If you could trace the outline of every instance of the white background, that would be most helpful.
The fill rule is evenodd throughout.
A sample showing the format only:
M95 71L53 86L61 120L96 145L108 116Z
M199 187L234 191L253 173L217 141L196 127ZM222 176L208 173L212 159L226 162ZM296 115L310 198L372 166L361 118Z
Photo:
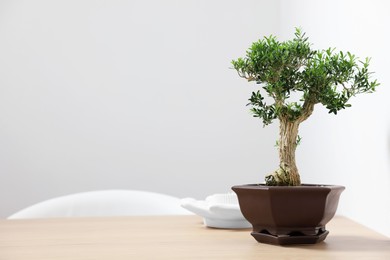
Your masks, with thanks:
M256 86L240 79L230 67L231 60L243 55L251 43L265 35L274 34L283 39L291 38L295 27L302 27L317 48L337 47L341 50L349 50L363 57L372 56L372 69L382 84L377 93L358 97L352 101L353 107L333 117L318 105L314 114L301 128L302 144L298 149L298 165L304 182L342 184L348 188L342 195L339 212L390 236L390 142L390 118L387 61L390 57L388 45L389 4L385 1L336 1L208 0L68 1L0 1L0 216L5 217L26 206L51 197L88 190L119 188L157 191L180 197L203 198L212 193L229 191L233 184L262 182L264 175L277 168L277 152L274 146L277 135L277 124L263 128L260 120L252 118L246 106L250 93Z

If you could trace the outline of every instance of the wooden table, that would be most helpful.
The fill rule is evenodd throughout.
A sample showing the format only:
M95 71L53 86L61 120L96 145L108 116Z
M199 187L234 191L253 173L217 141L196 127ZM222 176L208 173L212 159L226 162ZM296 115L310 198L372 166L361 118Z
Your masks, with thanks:
M62 260L66 259L75 260L93 260L106 259L110 260L149 259L236 259L338 259L348 260L365 259L377 259L390 260L390 239L376 233L343 217L335 217L327 227L330 233L325 242L314 245L286 246L277 246L257 243L250 235L249 230L227 230L207 228L203 226L201 218L194 216L165 216L163 217L124 217L90 218L45 219L27 220L0 220L0 260Z

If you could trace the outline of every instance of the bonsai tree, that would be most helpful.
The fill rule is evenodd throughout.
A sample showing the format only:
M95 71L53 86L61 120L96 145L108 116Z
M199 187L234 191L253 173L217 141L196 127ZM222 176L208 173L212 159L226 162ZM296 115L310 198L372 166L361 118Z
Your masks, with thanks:
M280 162L279 168L271 174L265 177L266 185L295 186L301 184L300 176L296 165L295 154L296 148L301 139L298 134L299 125L311 116L316 104L322 104L333 114L350 106L349 101L351 97L361 93L372 93L379 84L375 81L370 81L371 72L367 71L371 59L367 58L361 62L357 57L349 52L337 52L331 48L324 50L312 50L308 39L300 29L296 29L294 38L289 41L279 42L274 36L270 36L253 43L247 51L246 56L232 61L232 65L240 77L256 82L261 88L252 93L249 104L254 117L260 118L265 126L271 124L276 118L280 122L280 136L277 142ZM269 97L272 103L268 104L264 99L265 94Z

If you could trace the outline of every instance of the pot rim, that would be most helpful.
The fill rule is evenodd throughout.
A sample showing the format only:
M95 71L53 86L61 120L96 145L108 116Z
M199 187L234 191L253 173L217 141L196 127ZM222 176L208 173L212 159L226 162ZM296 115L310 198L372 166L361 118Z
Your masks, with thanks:
M305 183L298 186L269 186L264 183L257 183L255 184L249 184L235 185L231 188L250 189L289 189L293 190L300 189L317 189L321 188L334 189L340 189L344 190L345 186L340 185L326 184L309 184Z

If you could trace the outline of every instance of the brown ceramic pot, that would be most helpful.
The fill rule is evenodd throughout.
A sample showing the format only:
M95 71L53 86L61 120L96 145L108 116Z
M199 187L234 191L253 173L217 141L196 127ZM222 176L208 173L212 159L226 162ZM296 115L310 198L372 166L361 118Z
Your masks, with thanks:
M259 242L266 243L283 245L290 244L312 244L320 242L324 240L329 232L325 229L325 225L332 219L336 212L340 195L346 187L333 185L312 185L290 186L268 186L260 184L250 184L248 185L240 185L232 187L233 191L237 194L241 211L246 219L252 224L253 228L252 236Z

